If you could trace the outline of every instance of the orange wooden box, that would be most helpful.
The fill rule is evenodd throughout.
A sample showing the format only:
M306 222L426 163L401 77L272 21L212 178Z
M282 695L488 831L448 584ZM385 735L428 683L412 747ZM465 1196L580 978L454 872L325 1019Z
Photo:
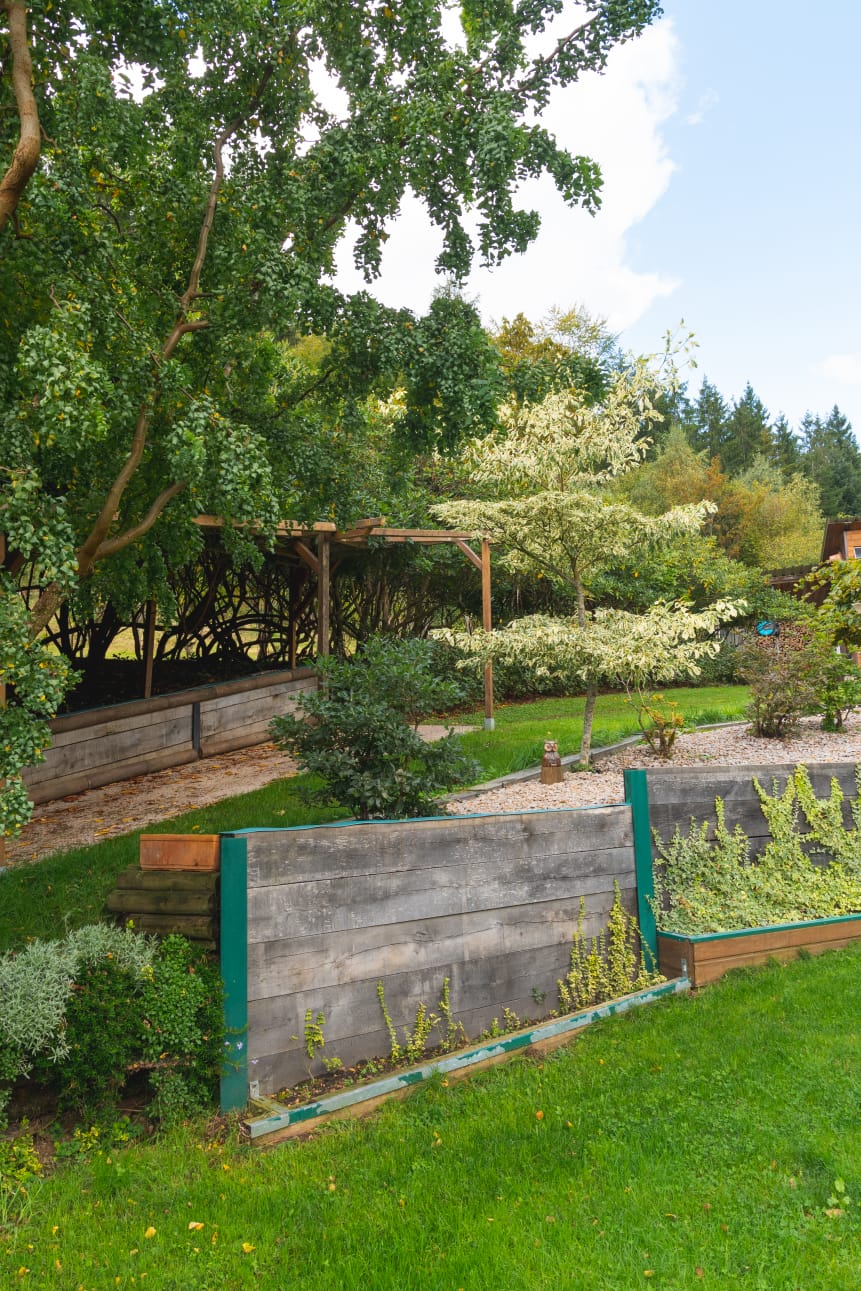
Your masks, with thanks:
M216 834L142 834L140 838L140 868L146 870L219 871L220 836Z

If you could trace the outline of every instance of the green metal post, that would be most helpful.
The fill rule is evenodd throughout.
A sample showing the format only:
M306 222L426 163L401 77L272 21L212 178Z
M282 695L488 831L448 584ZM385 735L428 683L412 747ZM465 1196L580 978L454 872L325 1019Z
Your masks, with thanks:
M248 956L247 945L247 843L244 837L222 836L220 844L220 875L221 897L220 929L221 971L224 984L225 1058L220 1081L220 1105L223 1112L244 1108L248 1102L247 1002Z
M632 812L639 926L642 941L648 948L657 963L658 954L656 921L650 899L654 897L654 884L651 831L649 816L647 774L644 769L625 769L624 774L625 801L630 804Z

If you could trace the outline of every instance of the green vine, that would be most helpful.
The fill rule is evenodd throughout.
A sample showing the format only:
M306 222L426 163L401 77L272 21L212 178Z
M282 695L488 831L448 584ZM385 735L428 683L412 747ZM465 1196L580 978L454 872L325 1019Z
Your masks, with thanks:
M752 861L749 838L740 826L727 830L723 799L715 799L717 822L711 837L708 822L692 823L687 837L677 828L668 844L656 836L659 849L654 907L659 926L667 931L695 934L830 917L861 911L861 768L855 768L859 794L850 804L853 828L844 826L844 793L833 777L827 798L817 799L806 767L797 766L780 793L775 780L769 794L755 778L753 782L771 837L762 853ZM798 831L801 817L807 832Z
M569 1012L640 990L665 979L658 972L642 940L636 920L624 910L618 881L614 881L614 901L609 915L607 928L587 942L582 929L585 913L585 898L581 897L577 925L573 936L567 975L557 981L560 1011Z

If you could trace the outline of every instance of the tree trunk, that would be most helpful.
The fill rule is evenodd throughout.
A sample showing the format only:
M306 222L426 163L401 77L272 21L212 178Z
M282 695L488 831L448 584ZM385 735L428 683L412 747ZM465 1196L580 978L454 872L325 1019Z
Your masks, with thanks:
M597 685L593 683L587 687L583 718L583 726L578 767L582 770L589 770L594 711L598 692Z

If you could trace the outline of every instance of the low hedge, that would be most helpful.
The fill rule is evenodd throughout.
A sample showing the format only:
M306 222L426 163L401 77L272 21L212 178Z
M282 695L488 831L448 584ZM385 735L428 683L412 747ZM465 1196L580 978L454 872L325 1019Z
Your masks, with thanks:
M56 942L32 941L26 948L0 956L0 1119L7 1107L14 1087L21 1081L53 1091L60 1107L87 1115L114 1107L132 1073L144 1073L151 1116L167 1122L209 1106L221 1068L224 1037L221 978L203 952L178 935L161 940L101 923L81 928Z

